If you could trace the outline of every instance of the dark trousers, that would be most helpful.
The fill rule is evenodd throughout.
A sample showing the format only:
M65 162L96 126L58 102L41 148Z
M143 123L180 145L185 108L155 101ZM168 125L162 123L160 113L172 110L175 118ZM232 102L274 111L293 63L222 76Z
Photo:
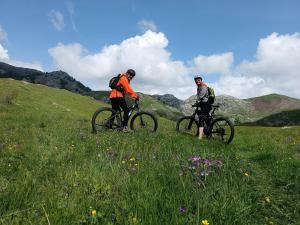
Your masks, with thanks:
M208 102L200 102L199 105L201 109L201 111L197 114L199 115L203 115L207 117L209 117L209 114L212 108L211 104ZM199 124L200 122L200 127L204 127L204 119L201 119L200 117ZM210 123L210 118L207 118L205 121L208 126Z
M127 104L124 97L118 97L116 98L112 98L110 99L112 106L112 107L116 112L120 110L120 108L124 111L123 126L123 127L128 125L128 121L129 119L128 115L129 111L127 105Z

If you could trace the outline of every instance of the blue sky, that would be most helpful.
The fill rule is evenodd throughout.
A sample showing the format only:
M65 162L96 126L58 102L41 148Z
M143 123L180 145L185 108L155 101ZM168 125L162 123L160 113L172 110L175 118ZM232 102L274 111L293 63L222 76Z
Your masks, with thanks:
M250 61L255 59L257 53L259 41L275 32L279 35L292 35L300 31L300 0L254 0L250 1L242 0L221 1L213 0L208 1L196 0L179 1L174 0L156 1L121 0L117 1L73 1L53 0L49 1L27 0L0 0L0 25L6 34L6 38L0 42L7 51L10 59L26 62L38 62L45 71L53 70L59 67L47 51L60 43L67 44L78 43L86 49L91 54L98 54L104 46L117 45L124 41L137 35L141 36L146 32L138 24L143 20L153 23L155 27L154 32L162 32L168 41L165 50L171 54L170 59L188 64L196 57L200 55L207 56L233 52L234 58L231 67L235 67L246 60ZM52 12L60 13L63 18L63 27L57 30L51 21ZM216 71L206 78L208 82L217 82L222 77L222 73ZM298 95L296 92L290 95Z

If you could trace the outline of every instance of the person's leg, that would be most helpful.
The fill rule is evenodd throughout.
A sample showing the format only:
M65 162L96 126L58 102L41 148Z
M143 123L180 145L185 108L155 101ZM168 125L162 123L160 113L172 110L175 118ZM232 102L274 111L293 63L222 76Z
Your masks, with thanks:
M205 106L204 115L207 117L205 121L207 126L209 126L211 122L210 113L210 112L212 109L212 107L210 103L208 101Z
M120 108L118 99L120 98L111 98L110 101L111 101L112 109L116 112L118 112ZM112 125L114 121L115 117L113 117L110 122L111 126L110 124L110 128L112 128Z
M198 139L202 140L201 139L203 138L204 128L204 120L202 119L200 119L199 133Z
M129 116L128 115L129 112L126 101L125 102L125 98L121 98L117 101L119 101L119 106L121 107L124 112L124 114L123 127L127 127L128 125Z
M113 110L117 111L119 110L119 106L118 99L120 98L111 98L110 101L111 101L112 109L115 109Z
M202 102L200 108L201 106L201 115L203 115L207 117L209 116L209 113L211 109L211 105L207 102L207 103ZM204 129L204 123L209 121L204 121L204 119L201 119L201 116L199 122L200 123L199 130L199 137L198 137L200 140L203 139Z

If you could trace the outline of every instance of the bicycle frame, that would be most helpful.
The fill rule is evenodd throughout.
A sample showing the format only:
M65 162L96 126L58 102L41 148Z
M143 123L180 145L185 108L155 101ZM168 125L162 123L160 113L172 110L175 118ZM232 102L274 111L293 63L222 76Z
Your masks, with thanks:
M208 129L210 126L212 121L213 121L215 113L215 111L218 107L219 106L212 105L212 110L209 116L202 115L198 112L201 112L201 107L197 105L193 105L192 107L196 107L196 108L193 114L192 115L192 116L197 122L198 128L200 125L200 121L204 120L204 133L208 134L209 132L208 133ZM208 125L207 122L208 118L210 121L210 122ZM198 121L196 118L196 116L198 116ZM189 126L191 126L190 124Z
M137 109L137 113L138 112L140 111L138 101L134 101L136 102L132 105L128 107L128 121L130 118L133 114L132 114L135 109ZM120 117L120 122L123 123L123 119L122 114L124 111L121 109L120 109L116 112L117 113L110 118L114 118L118 116Z

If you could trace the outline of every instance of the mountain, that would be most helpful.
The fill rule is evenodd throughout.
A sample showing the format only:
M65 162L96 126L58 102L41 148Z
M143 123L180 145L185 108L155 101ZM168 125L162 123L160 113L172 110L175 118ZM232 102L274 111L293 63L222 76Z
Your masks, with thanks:
M150 96L158 100L164 104L168 105L175 108L180 109L180 106L185 102L175 97L174 95L170 94L166 94L164 95L152 95Z
M215 104L221 105L216 114L228 117L236 123L256 123L260 125L281 125L287 124L300 125L300 117L295 117L295 112L291 111L292 110L300 109L300 100L286 96L277 94L272 94L268 95L246 99L240 99L227 95L223 95L217 96ZM181 106L182 112L186 115L192 114L195 110L190 106L196 102L196 95L193 95L185 101ZM274 122L276 117L278 121ZM289 119L290 115L292 117Z
M106 103L109 103L110 102L109 97L110 91L92 91L87 94L87 95L92 97L96 99L97 100L102 101Z
M258 114L265 114L276 113L289 109L287 110L299 109L300 107L300 100L283 95L275 94L270 94L268 95L246 99L245 100L251 103L254 112Z
M293 116L298 114L290 110L295 110L300 109L300 100L286 96L277 94L272 94L268 95L246 99L240 99L227 95L216 96L216 104L222 106L217 110L217 115L222 115L230 118L236 123L253 123L257 121L259 125L282 124L300 124L300 118ZM18 80L23 80L31 83L42 84L47 86L66 90L83 95L90 96L105 103L109 103L109 98L108 98L110 91L93 91L63 71L45 72L37 70L12 66L6 63L0 62L0 78L12 78ZM191 105L196 102L196 94L187 99L188 100L183 101L170 94L160 95L149 95L140 93L141 97L141 104L143 105L143 109L151 111L169 119L176 120L183 115L191 115L193 112ZM278 118L276 123L273 118ZM291 116L291 120L287 119Z
M157 113L159 116L167 118L171 120L177 120L184 115L176 108L169 105L170 104L165 104L150 95L139 93L141 101L141 105L143 109Z
M84 95L90 92L91 90L90 88L86 87L80 82L76 80L68 74L62 71L56 71L48 73L49 72L44 72L37 70L13 66L2 62L0 62L0 78L12 78L18 80L23 80L31 83L42 84L47 86L56 88L65 89L75 93L83 94Z
M228 95L221 95L216 97L216 99L215 104L221 105L218 111L221 115L229 116L232 118L243 117L243 119L243 120L248 118L244 118L245 117L250 114L252 110L251 103L248 102ZM180 105L182 110L185 115L189 115L194 112L194 108L190 106L195 103L197 98L195 94L185 101L184 100L184 104Z

